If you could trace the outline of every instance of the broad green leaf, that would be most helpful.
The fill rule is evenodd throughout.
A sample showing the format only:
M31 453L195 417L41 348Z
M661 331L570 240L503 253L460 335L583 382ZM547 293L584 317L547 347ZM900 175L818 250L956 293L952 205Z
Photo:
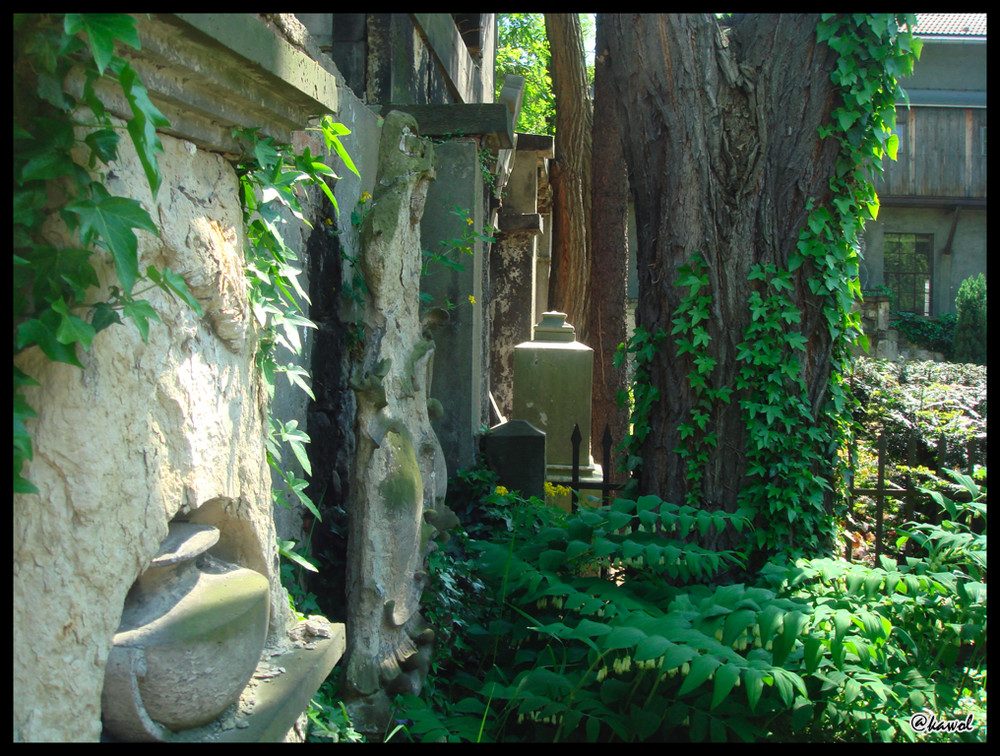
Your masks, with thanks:
M843 639L847 631L850 627L852 623L852 618L850 613L845 610L838 610L834 616L835 639L839 641Z
M652 736L659 728L662 722L662 717L658 712L644 709L632 703L629 708L629 716L630 728L638 740L642 741Z
M685 663L690 661L697 656L697 651L689 645L677 644L667 649L663 656L662 669L666 671L676 669Z
M634 647L642 640L647 637L646 633L636 627L624 626L614 627L601 644L603 648L610 650L630 648Z
M93 326L72 313L63 299L59 299L52 303L52 309L60 315L60 322L56 332L56 338L61 344L71 345L79 342L85 351L89 349L96 332Z
M660 635L649 635L638 642L633 657L635 661L642 661L659 658L665 654L668 649L672 648L675 644Z
M774 676L774 684L786 706L790 708L795 698L795 691L797 687L804 696L806 693L804 683L798 675L785 669L775 668L773 672Z
M782 609L772 604L768 606L758 614L758 621L760 629L761 642L765 643L772 638L780 626L785 613Z
M682 696L694 690L707 680L721 664L721 660L709 654L705 654L695 659L691 664L690 670L678 692L678 696Z
M746 689L748 702L751 712L755 711L758 702L762 694L763 686L764 672L758 669L750 667L742 670L744 685Z
M807 674L811 674L816 671L823 657L824 647L822 639L816 636L810 635L804 641L804 653L805 669Z
M93 199L83 198L66 205L66 210L79 217L80 224L79 229L81 237L87 245L98 241L110 251L114 260L119 280L126 294L130 294L139 275L137 247L137 239L133 229L141 229L157 235L158 230L147 212L138 201L122 197L113 197L100 184L93 184Z
M611 631L611 627L606 624L583 618L576 626L569 637L580 639L608 635Z
M127 129L130 135L147 178L154 200L158 192L162 179L158 164L158 155L163 153L163 147L155 129L167 127L171 124L150 100L146 88L128 63L116 58L117 77L134 116L127 122Z
M844 688L844 699L847 704L851 702L861 693L861 686L859 682L853 678L849 678L845 683Z
M723 664L715 671L713 695L710 709L716 708L728 695L740 677L740 670L735 664Z
M133 300L125 303L122 310L124 316L132 319L136 326L144 343L148 342L149 328L149 321L160 321L159 316L147 300Z
M757 612L751 609L739 609L728 616L722 631L722 645L731 646L736 639L749 627L757 621Z
M65 344L59 341L56 334L60 321L59 314L47 309L36 318L29 319L18 326L15 341L15 349L23 349L36 344L50 360L69 364L83 368L77 356L75 344Z
M64 23L65 32L69 35L75 35L80 32L86 33L88 43L91 49L98 72L102 74L113 57L115 40L120 41L136 49L140 49L140 41L135 25L135 19L127 14L72 13L66 15Z

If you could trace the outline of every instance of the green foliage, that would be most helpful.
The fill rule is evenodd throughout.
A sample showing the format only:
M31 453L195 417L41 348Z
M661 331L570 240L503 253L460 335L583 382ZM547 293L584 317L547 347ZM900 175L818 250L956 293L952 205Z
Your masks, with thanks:
M633 371L633 383L629 392L619 392L617 399L620 407L629 407L630 415L630 433L622 440L621 447L625 452L625 470L637 476L642 464L641 455L642 445L649 431L649 409L660 397L659 389L651 382L651 366L668 334L662 329L658 329L656 333L650 334L641 324L635 330L628 344L620 344L614 359L614 367L621 369L625 366L627 360L631 359L631 367Z
M257 129L236 129L233 134L243 143L244 151L237 165L246 238L245 261L249 302L260 332L257 366L264 378L269 400L273 399L275 376L283 373L291 385L300 388L311 398L316 399L307 381L308 371L294 361L304 351L299 329L316 327L303 313L302 304L310 299L298 280L302 270L296 267L297 255L284 241L282 234L289 215L311 227L303 212L302 193L306 187L318 187L337 211L336 199L326 179L337 179L336 173L306 147L302 153L295 153L290 146L277 144L273 138L260 136ZM285 484L285 488L273 491L275 501L290 508L296 501L306 507L317 519L321 519L318 509L306 493L307 482L284 465L281 445L286 444L307 477L311 474L311 465L304 447L310 439L294 419L284 422L270 414L265 442L268 463ZM358 172L339 139L350 131L327 116L313 129L322 135L327 149L333 149L352 172ZM278 359L278 346L292 356L293 361L281 365Z
M555 135L555 101L550 74L550 51L547 35L544 14L537 13L498 14L498 38L495 74L497 96L500 92L507 74L523 76L525 84L520 115L514 130L525 133ZM593 43L595 20L593 14L579 14L584 44ZM588 57L587 73L589 82L593 82L593 61Z
M952 359L957 362L973 363L986 366L987 350L987 286L985 276L981 273L976 277L970 277L961 284L956 300L957 319L955 325Z
M829 547L836 519L829 505L844 468L837 452L851 438L851 398L845 387L853 344L868 347L854 303L860 297L858 240L866 218L875 218L879 205L871 179L880 174L883 157L895 157L897 139L891 134L897 97L903 95L896 78L910 72L921 43L901 28L906 19L889 15L823 15L818 24L817 37L838 53L838 66L831 76L841 95L830 124L821 128L821 136L838 139L841 149L830 184L832 198L826 205L808 200L808 219L786 264L756 264L750 272L751 291L747 303L751 319L736 353L737 372L732 385L721 385L715 375L716 362L710 355L708 277L702 257L697 251L679 270L675 286L687 291L673 315L671 334L680 357L687 361L687 379L695 397L689 414L678 427L682 442L675 451L685 459L689 504L697 501L706 464L718 442L711 420L721 407L737 395L746 429L747 475L739 494L740 511L751 514L757 526L749 537L752 564L773 554L817 554ZM638 331L628 346L619 349L619 365L629 353L636 356L632 436L628 440L628 470L640 469L639 451L647 429L645 418L660 389L650 384L650 366L665 335ZM816 407L805 357L810 338L799 303L801 285L817 300L831 339L832 369L823 404Z
M489 542L468 543L478 556L467 565L484 585L470 589L480 616L456 633L466 643L453 661L441 660L423 695L397 698L406 736L414 740L458 742L656 741L867 740L925 739L910 728L910 715L927 707L948 720L970 710L985 723L984 691L968 702L985 673L986 606L985 489L956 474L969 501L963 504L930 491L946 518L938 526L914 526L909 533L928 553L899 563L886 559L876 568L830 559L775 561L764 567L756 584L710 585L712 577L740 558L737 554L708 552L687 542L690 533L743 525L734 516L665 503L654 497L617 501L608 507L584 508L572 515L506 496L520 514L511 531L502 526Z
M899 562L884 556L879 567L866 567L833 559L803 561L794 566L765 571L762 577L783 592L808 599L836 630L859 620L874 628L877 622L888 630L883 642L870 649L842 640L828 644L829 652L838 672L848 675L838 694L828 697L816 712L821 724L850 738L871 740L926 739L910 728L910 716L928 707L944 720L965 717L963 697L971 693L982 701L982 724L985 718L985 690L976 690L978 681L985 680L987 625L986 584L986 489L964 475L954 472L948 474L959 484L958 496L953 500L932 489L922 489L938 506L944 518L940 524L911 524L900 538L899 548L911 538L925 551L925 557L907 557ZM824 685L837 684L842 677L821 661L815 675ZM976 739L976 733L966 733L961 739ZM878 664L865 665L866 656Z
M971 492L972 512L941 498L947 519L939 525L913 524L906 535L929 554L873 567L831 559L789 560L796 547L818 553L832 528L832 517L818 505L837 474L836 452L850 434L853 404L845 383L851 343L861 339L860 320L850 309L859 293L857 240L865 219L878 213L871 178L897 147L891 134L898 77L907 73L920 46L893 15L824 16L817 34L841 55L835 78L843 96L825 133L843 146L829 207L810 203L810 217L787 268L765 264L752 270L751 323L740 346L738 383L750 438L751 481L742 494L767 531L752 542L760 551L785 553L767 564L754 584L717 585L716 578L746 555L705 550L692 541L725 527L747 530L743 517L662 502L656 497L620 498L608 507L584 507L568 516L522 501L518 518L487 541L466 543L490 601L465 629L469 645L453 668L440 663L448 695L398 698L409 738L441 741L855 740L917 739L909 715L939 705L941 715L985 675L936 643L940 637L973 643L976 655L985 637L985 530L963 518L985 515L984 494ZM711 338L703 323L709 307L703 261L696 254L677 279L688 291L674 315L673 330L697 400L686 425L692 483L699 483L698 454L711 445L710 410L730 396L712 381L714 364L704 357ZM822 308L834 345L835 373L819 418L804 395L802 314L790 295L800 268ZM659 398L649 373L667 333L638 330L628 345L619 348L618 365L632 355L636 370L628 467L637 470L649 406Z
M955 314L947 313L934 317L924 317L908 312L892 312L891 327L897 330L909 341L919 347L932 351L940 352L946 356L951 356L953 351L953 342L957 318Z
M124 125L145 172L154 200L162 179L156 158L163 150L155 129L170 125L149 98L143 84L127 61L113 54L116 41L139 49L135 20L127 14L15 14L14 45L15 77L14 104L14 356L36 345L48 359L81 367L77 347L88 351L99 331L130 318L145 342L149 338L150 322L160 320L156 311L142 295L156 288L202 312L180 275L150 266L144 273L139 266L137 231L158 234L157 227L138 200L111 195L100 172L118 158L121 128L95 93L95 85L102 79L117 86L132 113ZM36 415L23 395L24 388L37 382L14 365L14 492L29 493L37 490L21 473L25 462L31 460L32 448L25 421ZM102 288L94 262L95 248L105 251L113 263L119 284ZM66 79L74 68L84 77L79 97L69 93ZM53 241L57 222L68 232L69 242L63 245Z
M708 331L711 297L700 292L704 286L708 290L709 281L704 259L699 252L695 252L690 264L681 266L676 286L689 289L674 314L671 336L675 337L678 357L689 353L692 369L686 376L695 396L689 421L679 425L681 444L675 451L686 461L686 476L688 483L687 502L693 505L699 504L702 477L709 458L709 447L718 448L717 434L707 429L716 404L728 404L733 389L728 386L718 386L716 381L711 380L716 361L705 353L711 339Z
M548 70L550 54L545 29L544 14L498 14L498 39L496 59L495 77L498 95L507 74L522 76L525 81L521 112L515 130L525 133L553 134L555 126L555 102Z
M915 436L917 462L929 466L936 457L939 438L944 437L947 449L945 458L939 461L946 466L963 466L964 448L970 439L985 439L987 435L987 391L986 368L972 365L926 362L892 362L858 358L849 376L849 390L854 400L854 421L863 430L859 437L873 446L880 435L886 436L889 455L897 460L904 460L910 438Z
M350 743L365 742L365 736L355 729L344 704L339 698L336 682L331 679L324 683L310 702L307 714L309 721L309 729L306 742L346 742Z
M423 259L421 269L421 276L425 277L441 271L454 272L463 271L465 266L461 260L463 256L474 256L473 246L478 242L489 244L495 243L494 229L485 225L481 231L474 230L474 221L469 210L456 206L448 212L462 219L463 225L461 234L454 238L441 240L437 249L433 251L422 250ZM433 305L433 296L423 290L420 294L421 303L426 306ZM452 310L457 304L447 301L440 305L447 310ZM471 293L466 301L475 306L475 298Z
M798 329L803 317L791 298L794 288L792 272L779 270L775 265L756 266L751 271L750 279L764 282L764 291L752 291L749 301L751 320L736 358L741 367L734 386L744 398L739 400L747 430L748 482L741 491L740 504L756 514L763 525L756 530L754 547L768 554L815 553L825 547L832 535L833 523L823 501L834 477L829 460L837 458L832 453L845 429L838 415L844 410L843 401L835 404L835 415L817 419L812 408L802 360L808 338Z
M859 312L852 312L852 305L860 297L858 240L866 219L877 217L878 199L871 179L881 174L883 157L895 158L899 140L893 133L896 99L903 95L897 79L910 73L922 43L903 28L913 18L886 14L823 14L816 35L839 55L837 67L830 77L839 89L840 101L832 113L832 123L821 128L821 136L839 140L840 152L830 184L832 200L823 206L810 200L806 208L810 214L784 271L776 266L755 266L750 277L762 283L750 296L751 321L737 359L742 363L736 389L751 392L741 403L749 434L749 482L741 491L741 505L763 515L767 526L756 530L757 546L765 553L816 553L828 546L834 523L824 501L842 471L836 453L850 437L850 399L844 384L851 362L850 347L856 343L867 349ZM818 415L812 408L800 357L808 339L801 331L802 314L792 300L794 274L801 269L812 294L821 298L822 310L832 341L832 371L825 402Z
M969 468L969 445L974 443L973 462L979 464L985 460L984 443L987 435L986 368L977 365L928 362L892 362L861 358L857 360L847 383L854 405L854 421L858 430L851 448L852 485L856 488L874 488L878 481L878 441L884 438L883 473L885 486L903 489L935 480L931 470L942 468ZM854 559L873 560L875 510L875 498L860 494L851 501L851 510L845 522L848 536L853 543ZM933 510L914 506L918 501L910 496L899 499L888 496L883 503L883 552L891 553L893 540L908 518L933 518Z

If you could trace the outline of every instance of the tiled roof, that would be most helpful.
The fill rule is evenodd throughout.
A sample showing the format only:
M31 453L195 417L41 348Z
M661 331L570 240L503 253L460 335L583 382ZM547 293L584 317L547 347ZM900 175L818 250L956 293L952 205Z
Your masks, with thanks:
M917 25L913 32L919 36L942 36L957 37L986 36L987 30L987 13L950 14L940 13L917 13Z

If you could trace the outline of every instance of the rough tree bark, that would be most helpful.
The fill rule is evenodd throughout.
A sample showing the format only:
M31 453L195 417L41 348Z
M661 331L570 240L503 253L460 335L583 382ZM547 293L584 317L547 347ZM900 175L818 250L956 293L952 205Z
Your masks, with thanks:
M552 258L548 299L549 309L566 312L568 322L576 327L578 341L586 340L587 287L589 282L590 248L588 229L591 199L590 184L592 105L589 97L579 16L575 14L545 14L546 33L550 44L550 68L556 111L555 157L550 168L550 182L552 189Z
M791 14L733 17L725 30L712 15L607 15L609 68L624 136L624 151L635 205L639 294L637 321L652 333L661 327L670 335L672 319L685 290L675 285L679 269L699 250L707 262L711 298L709 355L718 361L712 382L732 386L738 370L736 350L750 321L748 297L755 283L747 279L755 263L786 265L807 217L806 200L827 201L838 148L835 139L821 140L817 128L828 119L835 100L830 74L836 65L835 53L816 40L816 15ZM684 459L675 451L681 442L678 426L689 418L694 395L686 376L691 369L691 355L681 355L670 337L650 368L662 395L648 417L651 428L642 450L640 490L682 504L687 490ZM702 477L702 502L708 508L736 511L738 494L746 477L745 428L738 392L728 404L716 402L710 420L719 437ZM803 313L801 331L809 340L801 362L815 417L823 400L831 372L831 339L820 302L805 285L805 266L796 272L795 303ZM729 529L711 546L729 548Z
M608 68L609 63L606 39L607 25L603 17L599 15L596 33L591 189L592 197L590 225L591 259L589 289L589 305L585 329L594 352L594 367L591 440L595 455L600 460L602 435L607 425L616 446L624 439L628 428L628 410L618 406L617 395L626 388L626 370L614 368L614 361L618 345L627 340L626 315L628 247L627 231L628 185L613 89ZM614 483L622 477L613 454L611 469L603 471Z

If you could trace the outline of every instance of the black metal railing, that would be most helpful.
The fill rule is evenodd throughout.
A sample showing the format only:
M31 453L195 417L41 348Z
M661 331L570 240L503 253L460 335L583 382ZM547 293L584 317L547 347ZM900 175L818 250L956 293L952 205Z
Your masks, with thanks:
M903 487L887 485L885 470L888 459L886 436L881 434L876 443L876 455L877 465L876 480L874 488L855 487L856 471L851 471L851 485L848 489L850 497L849 508L853 508L853 499L858 496L872 497L875 504L875 532L874 537L875 559L886 552L885 535L885 500L891 498L902 501L904 508L904 521L912 520L920 497L913 475L909 473L903 476ZM970 476L980 456L979 445L976 438L967 440L965 451L966 470ZM918 464L917 453L918 432L914 429L909 436L904 462L906 467L913 468ZM946 465L947 449L946 437L941 434L936 445L934 467L940 473ZM847 542L845 549L845 559L851 561L852 543L845 535ZM928 519L937 524L941 513L935 512L929 513Z
M860 496L872 497L875 504L875 527L874 542L876 558L886 552L885 537L885 499L893 498L904 502L904 521L912 520L920 496L913 475L905 474L903 487L895 486L886 481L885 469L889 458L885 436L880 436L876 444L877 466L875 487L857 487L852 484L856 479L856 470L851 471L852 485L848 487L849 497L848 508L853 508L854 498ZM580 473L580 460L582 436L579 426L575 423L571 438L572 460L570 484L573 508L578 504L581 490L599 490L602 506L609 503L612 491L621 490L625 483L611 483L612 455L615 447L609 426L605 426L601 441L602 457L601 461L602 477L599 483L581 480ZM985 461L985 455L976 438L966 441L964 458L966 470L970 476L976 464ZM904 464L913 469L917 464L917 443L918 435L915 430L909 437ZM937 441L934 466L939 472L944 468L947 455L946 438L942 434ZM850 562L852 546L849 538L845 550L845 558ZM931 514L931 519L936 523L940 513Z
M582 441L582 434L577 423L575 424L571 437L572 462L570 487L572 492L572 504L574 508L577 504L580 490L597 490L601 492L601 501L603 506L609 503L611 492L622 488L624 484L616 484L611 482L611 467L614 444L609 427L606 423L601 441L602 455L602 478L599 484L582 481L580 477L580 456Z

